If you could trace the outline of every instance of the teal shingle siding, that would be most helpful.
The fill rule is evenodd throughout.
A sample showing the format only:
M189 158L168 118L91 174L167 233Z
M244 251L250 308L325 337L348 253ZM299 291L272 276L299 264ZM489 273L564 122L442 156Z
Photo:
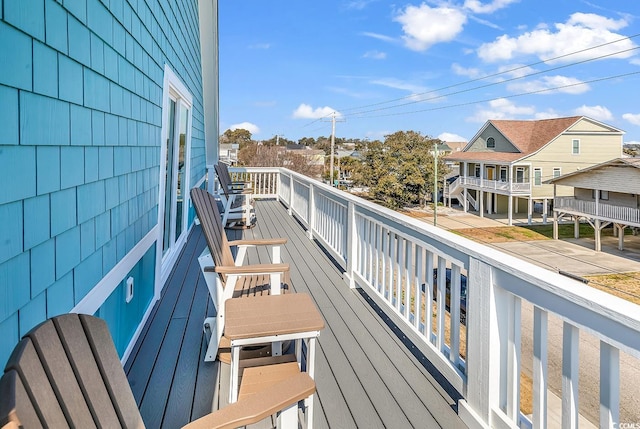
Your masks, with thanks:
M0 85L0 146L5 145L17 145L19 141L18 90Z
M164 67L167 63L193 96L190 181L195 182L205 175L201 74L197 3L190 0L103 1L99 0L0 0L0 170L10 183L0 188L0 218L9 220L0 223L0 349L0 367L22 333L45 318L70 311L157 225L158 217ZM154 291L156 257L154 244L129 273L136 278L136 296L132 304L124 304L123 291L124 278L106 303L103 310L122 354L152 299Z

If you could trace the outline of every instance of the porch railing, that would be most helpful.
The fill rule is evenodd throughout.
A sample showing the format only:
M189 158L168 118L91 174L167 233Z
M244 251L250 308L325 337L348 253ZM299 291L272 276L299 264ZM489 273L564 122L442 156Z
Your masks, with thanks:
M617 221L640 227L640 210L629 207L625 207L599 202L597 205L595 201L586 201L577 199L574 197L556 197L554 200L554 210L569 211L578 214L583 214L604 220L616 222Z
M578 348L580 332L593 334L599 343L599 402L600 427L615 427L619 423L621 351L628 353L636 366L640 357L640 310L638 306L566 277L354 196L285 169L244 168L238 171L249 177L268 174L274 177L264 180L277 186L270 190L307 229L308 236L319 241L344 269L344 279L349 286L363 288L403 330L463 397L458 404L460 417L471 427L547 427L548 415L549 366L562 369L561 411L563 428L577 428L579 412L578 382L579 374ZM522 360L521 336L525 334L532 344L533 415L526 417L520 411L520 379ZM551 358L547 348L552 336L549 329L551 316L559 316L562 340L553 340L561 349L561 358ZM447 306L446 295L453 303L460 302L462 275L466 276L467 295L465 306ZM523 323L522 311L532 311L531 326ZM450 293L444 274L447 270L450 274Z
M471 186L479 189L486 190L501 191L505 193L511 192L511 194L529 194L531 191L530 183L522 183L505 181L482 179L477 177L461 176L461 185Z

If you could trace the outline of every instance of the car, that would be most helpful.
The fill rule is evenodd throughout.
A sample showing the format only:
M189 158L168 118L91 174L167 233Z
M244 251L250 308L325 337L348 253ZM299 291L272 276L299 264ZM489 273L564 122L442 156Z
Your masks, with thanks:
M460 321L462 324L466 324L466 311L467 289L467 277L460 273ZM450 311L451 278L451 269L447 268L445 272L446 280L446 299L445 306L447 311ZM436 267L433 271L433 300L437 301L437 284L438 270ZM426 285L422 285L423 293L426 289Z

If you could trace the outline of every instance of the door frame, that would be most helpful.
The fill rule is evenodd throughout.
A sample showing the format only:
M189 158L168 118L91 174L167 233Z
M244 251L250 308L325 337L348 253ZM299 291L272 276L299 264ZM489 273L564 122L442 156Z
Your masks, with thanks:
M193 108L193 97L188 89L168 65L165 65L164 72L162 120L162 126L160 136L160 143L158 211L158 232L156 246L156 267L155 298L159 300L162 288L181 250L185 243L188 232L187 224L188 220L189 193L191 146L191 135ZM173 236L175 231L172 227L169 237L174 243L169 248L167 253L163 255L163 242L165 209L165 199L166 161L167 153L166 144L169 124L167 116L170 100L176 100L176 110L174 118L175 133L177 140L172 144L179 142L180 105L184 105L188 109L185 142L185 153L184 182L181 187L183 191L183 213L182 222L183 226L181 234L176 240ZM174 193L177 185L177 174L172 178L171 189ZM170 220L174 221L176 214L176 209L172 203ZM174 167L178 161L178 156L174 156Z

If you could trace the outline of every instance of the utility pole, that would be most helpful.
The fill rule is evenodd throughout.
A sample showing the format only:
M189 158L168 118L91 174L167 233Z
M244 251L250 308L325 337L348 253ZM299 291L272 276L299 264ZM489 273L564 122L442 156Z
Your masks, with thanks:
M276 135L276 146L280 145L279 144L279 138L283 135L277 134Z
M438 142L434 146L434 191L433 195L434 195L433 199L434 207L434 226L437 226L437 211L438 189Z
M336 113L335 110L332 114L331 123L332 121L332 127L330 155L330 184L333 188L334 184L333 178L334 172L334 157L335 135L335 127L336 121L340 122L344 122L344 119L340 120L336 120Z

